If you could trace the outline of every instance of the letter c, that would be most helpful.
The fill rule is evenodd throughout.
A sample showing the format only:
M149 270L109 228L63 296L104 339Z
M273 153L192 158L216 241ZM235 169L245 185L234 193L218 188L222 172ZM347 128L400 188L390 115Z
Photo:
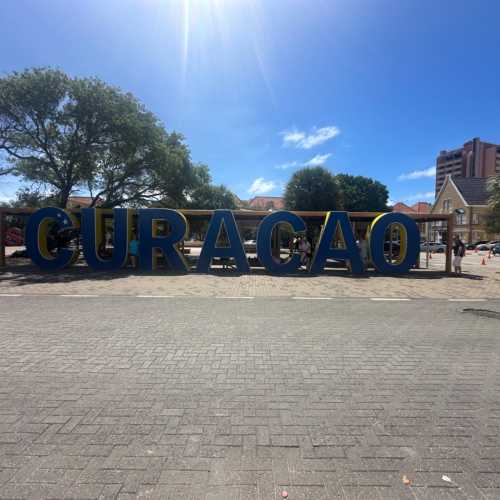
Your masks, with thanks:
M272 242L272 232L275 226L280 223L286 223L290 225L295 232L305 231L306 227L305 223L301 217L289 211L279 211L270 214L263 219L259 227L257 237L257 255L260 261L269 272L280 274L285 274L294 272L300 267L300 257L297 253L291 257L288 262L282 263L276 262L271 252Z
M61 269L75 262L78 257L78 251L67 248L61 248L57 249L55 256L51 253L47 240L50 226L54 221L57 227L72 228L79 229L79 223L76 217L60 208L52 207L46 207L34 212L29 218L26 228L26 250L32 261L42 269L47 270L54 270Z

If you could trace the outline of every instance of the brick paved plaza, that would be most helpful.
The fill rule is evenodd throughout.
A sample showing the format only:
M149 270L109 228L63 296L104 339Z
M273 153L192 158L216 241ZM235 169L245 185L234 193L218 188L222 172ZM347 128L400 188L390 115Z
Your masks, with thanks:
M486 253L469 253L463 260L464 276L459 279L443 272L445 265L445 254L434 254L429 262L429 268L398 277L381 275L371 270L360 277L355 277L343 270L335 270L312 276L303 271L297 276L273 276L262 271L254 270L249 274L242 275L229 271L215 271L210 274L191 273L175 275L161 270L151 273L142 272L128 268L112 273L94 272L85 266L75 266L53 273L42 272L33 265L10 265L0 273L0 294L93 294L110 296L133 295L158 295L202 297L227 296L282 297L304 296L349 298L357 297L422 298L489 298L500 297L500 255L489 259ZM422 268L426 265L424 252L421 256ZM484 257L486 265L480 265Z
M500 319L461 312L467 306L500 311L500 302L400 301L377 301L362 299L309 300L285 298L176 298L21 296L0 296L0 398L0 497L13 499L118 498L277 500L285 489L291 499L500 499Z

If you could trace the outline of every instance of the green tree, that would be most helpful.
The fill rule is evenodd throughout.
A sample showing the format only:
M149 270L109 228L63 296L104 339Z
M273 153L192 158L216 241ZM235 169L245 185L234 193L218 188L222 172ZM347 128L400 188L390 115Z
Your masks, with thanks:
M5 155L2 155L2 157L0 157L0 176L6 175L10 174L14 172L14 167L10 161L6 158L5 159ZM2 163L4 164L2 166L1 162Z
M490 213L487 218L486 222L489 230L494 233L500 233L500 177L494 177L489 180L488 184L489 200Z
M0 167L0 176L5 175L7 175L13 172L14 171L14 167L10 167L2 166L4 167Z
M70 78L61 71L42 68L16 72L0 79L0 151L6 154L10 167L15 173L49 191L56 200L58 206L65 207L69 196L78 189L88 190L95 201L102 200L105 207L121 205L142 205L159 198L174 207L185 204L186 194L198 185L199 180L182 136L176 133L168 134L159 120L131 95L94 78Z
M204 184L192 192L191 196L191 200L188 206L193 209L236 209L237 206L234 194L223 185L218 185Z
M49 195L43 193L39 190L31 188L22 188L17 191L15 200L11 200L11 206L15 208L21 208L25 207L40 208L49 206L53 206L58 202L54 198Z
M295 172L290 180L286 185L284 197L286 209L291 210L337 210L342 208L341 193L335 178L328 170L322 167L316 167L312 168L304 168Z
M343 209L347 211L382 211L387 210L388 192L387 187L378 181L362 176L355 176L347 174L338 174L335 177L342 193Z

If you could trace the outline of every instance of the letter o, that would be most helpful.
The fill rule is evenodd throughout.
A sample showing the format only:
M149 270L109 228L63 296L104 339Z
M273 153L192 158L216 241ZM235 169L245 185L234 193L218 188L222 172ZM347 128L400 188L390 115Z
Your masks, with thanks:
M394 212L383 214L375 218L372 222L369 229L369 243L372 263L379 272L386 274L400 274L407 273L416 263L420 247L419 242L419 231L415 221L403 213ZM388 227L393 224L399 227L401 235L400 250L400 255L395 263L390 263L386 260L384 252L385 233Z

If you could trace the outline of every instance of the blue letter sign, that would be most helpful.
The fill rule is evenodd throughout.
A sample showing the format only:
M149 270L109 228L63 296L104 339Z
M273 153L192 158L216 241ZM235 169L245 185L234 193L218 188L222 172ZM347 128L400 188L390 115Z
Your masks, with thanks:
M108 271L118 269L124 266L127 262L129 238L131 230L131 211L124 208L119 208L113 209L113 250L111 258L107 259L100 254L100 249L104 246L103 238L104 234L103 227L103 214L107 211L93 208L85 208L81 210L81 229L83 252L86 260L89 266L96 270Z
M127 263L132 232L134 210L122 208L113 209L113 249L110 257L104 245L103 216L111 213L111 209L96 209L90 208L81 210L81 232L79 220L73 215L59 208L42 208L30 215L26 229L26 244L27 252L33 262L43 269L56 270L74 263L78 257L78 240L80 231L84 256L89 266L97 270L108 271L118 269ZM181 212L169 209L154 208L137 210L137 231L139 267L145 270L155 270L157 260L162 252L170 268L177 271L189 271L188 263L179 247L188 234L187 220ZM370 256L374 266L380 273L397 274L408 272L415 264L419 253L419 230L414 220L401 213L392 212L379 215L372 221L368 231ZM364 267L347 212L327 212L310 268L311 274L323 271L327 259L347 261L353 273L363 273ZM249 264L233 213L229 210L214 210L197 265L197 272L209 272L213 258L233 259L239 272L249 272ZM260 223L257 234L257 258L270 273L283 274L296 272L300 267L300 257L297 253L284 262L272 253L272 236L274 228L279 224L288 224L297 233L306 231L306 224L299 215L286 211L278 211L269 214ZM399 239L392 243L386 241L387 232L392 233L392 228L398 229ZM387 258L387 244L400 250L398 255ZM226 246L219 246L218 241L224 228ZM335 239L340 240L340 247L331 246Z
M419 231L416 223L409 217L402 213L393 212L383 214L374 219L370 226L369 237L369 242L371 257L374 266L379 272L389 274L400 274L408 272L415 264L419 253L420 245ZM399 256L395 263L391 263L386 260L384 247L386 230L392 225L396 226L399 230L400 236L400 247ZM392 239L392 234L388 237Z
M78 220L72 215L59 208L51 207L46 207L38 210L29 217L26 229L26 250L32 261L41 268L47 270L55 270L63 268L75 262L78 257L78 252L74 249L65 248L61 246L62 239L59 232L63 229L79 228ZM55 252L55 255L50 251Z
M351 267L353 273L363 273L363 266L360 255L359 249L354 238L353 232L349 221L347 212L328 212L320 235L320 239L316 248L311 269L311 273L318 273L322 271L328 258L343 261L350 261ZM340 238L343 248L332 248L331 245L336 234L337 226L340 228Z
M249 267L248 262L245 254L243 244L240 237L233 214L230 210L215 210L211 219L207 232L204 244L202 248L197 267L198 272L208 272L213 258L217 257L225 259L234 258L237 268L241 272L249 272ZM225 247L221 247L217 246L217 241L220 235L223 225L225 228L228 240L229 246Z
M300 267L300 254L294 254L285 264L275 260L272 254L272 231L277 224L286 223L290 225L295 232L301 232L306 230L306 226L303 219L291 212L285 211L278 211L266 216L260 224L257 235L257 255L260 261L268 271L278 274L285 274L294 272Z
M162 250L165 258L171 269L179 271L188 271L188 266L182 253L176 245L185 238L188 229L186 219L180 212L169 209L157 208L159 209L142 209L138 210L139 239L139 266L145 270L152 270L156 268L157 254L158 249ZM159 222L166 222L169 230L168 236L157 236Z

